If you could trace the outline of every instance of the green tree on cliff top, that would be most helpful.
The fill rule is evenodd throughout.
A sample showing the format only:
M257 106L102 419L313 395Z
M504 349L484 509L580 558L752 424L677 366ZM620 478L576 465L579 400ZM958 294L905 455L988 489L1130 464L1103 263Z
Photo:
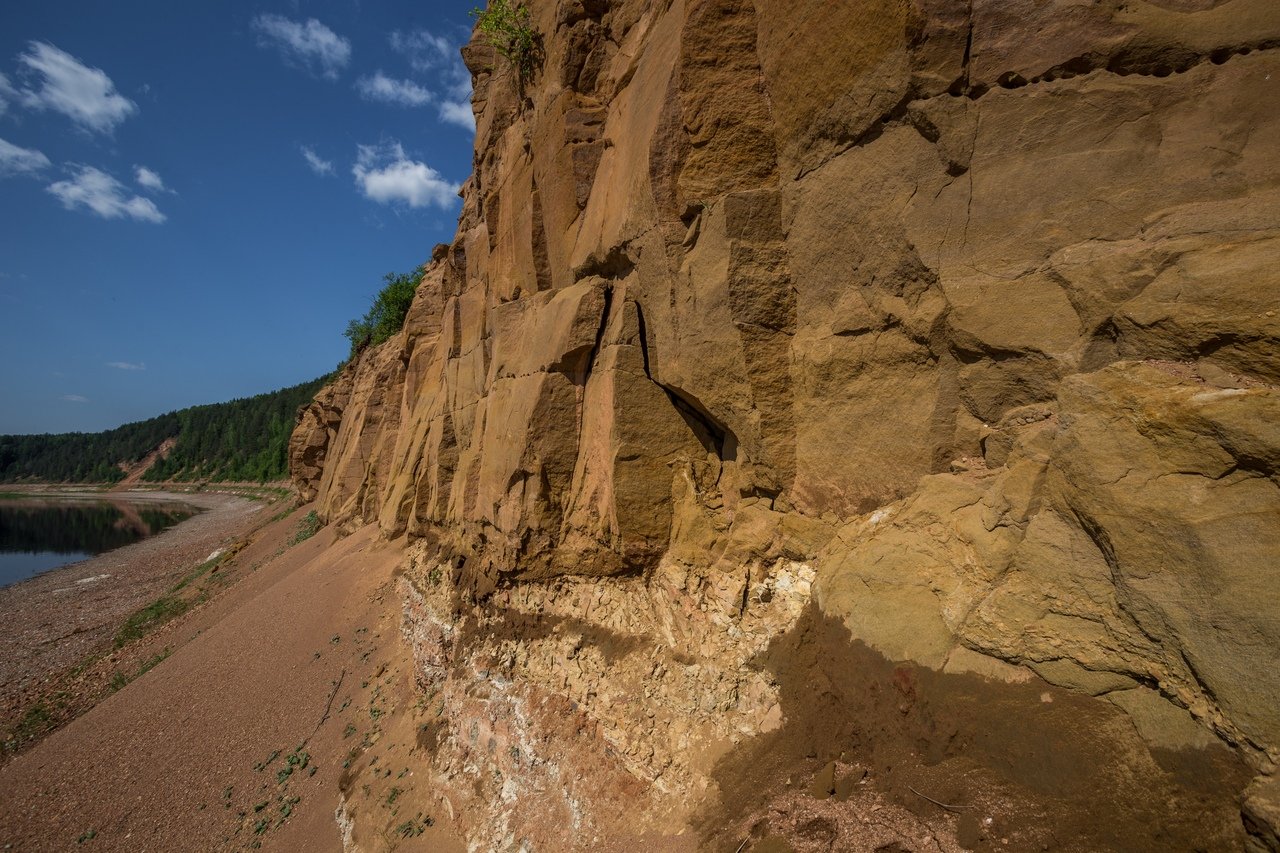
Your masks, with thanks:
M385 286L375 297L369 311L361 318L352 320L344 333L351 343L350 358L355 358L364 348L382 343L400 331L419 283L424 273L424 268L420 266L406 273L387 273L384 277Z

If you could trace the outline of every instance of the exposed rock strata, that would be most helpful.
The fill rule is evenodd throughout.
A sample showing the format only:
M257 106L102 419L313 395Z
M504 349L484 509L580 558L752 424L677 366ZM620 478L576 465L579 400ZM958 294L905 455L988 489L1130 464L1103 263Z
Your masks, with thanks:
M463 51L475 81L476 155L455 242L436 251L401 336L365 353L304 413L291 447L296 482L329 521L415 538L420 572L447 574L448 596L411 588L407 627L421 642L423 676L464 718L470 713L449 647L474 671L519 671L494 739L520 750L532 708L561 702L599 742L598 766L580 768L669 816L716 801L712 769L646 722L669 714L691 742L732 744L768 728L778 685L741 664L794 626L799 612L752 596L805 567L819 609L880 655L945 670L1044 682L1110 701L1158 749L1230 746L1264 775L1280 760L1280 487L1280 109L1280 8L1268 0L1067 3L1050 0L779 2L771 0L550 0L531 4L547 50L542 68L522 91L493 51L476 42ZM492 806L516 841L528 792L561 786L552 765L501 770L529 788ZM608 835L611 805L570 792L559 806ZM689 654L707 680L680 684L644 667ZM1260 792L1235 831L1271 844ZM440 751L448 784L480 771L454 745ZM647 650L612 659L608 628Z

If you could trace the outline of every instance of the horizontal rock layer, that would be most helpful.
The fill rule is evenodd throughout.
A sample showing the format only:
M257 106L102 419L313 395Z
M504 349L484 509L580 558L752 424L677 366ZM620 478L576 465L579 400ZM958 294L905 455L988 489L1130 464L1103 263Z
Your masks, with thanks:
M365 352L303 413L291 447L295 482L328 521L421 540L421 559L449 567L454 593L497 609L475 616L495 631L526 586L542 595L585 582L631 607L663 594L658 578L696 576L714 588L746 590L764 567L802 565L813 571L815 603L878 653L940 669L1043 681L1111 701L1159 748L1227 742L1264 773L1280 758L1280 426L1280 7L1270 0L1171 0L1080 4L1063 0L871 0L834 4L817 0L547 0L530 4L545 51L528 82L479 40L463 50L475 84L476 156L455 241L436 250L400 336ZM726 609L738 645L701 649L726 672L786 627L737 624L752 608ZM664 771L631 742L619 767L650 789ZM422 604L415 619L452 626L455 612ZM655 625L627 630L671 645ZM745 707L765 715L767 691Z

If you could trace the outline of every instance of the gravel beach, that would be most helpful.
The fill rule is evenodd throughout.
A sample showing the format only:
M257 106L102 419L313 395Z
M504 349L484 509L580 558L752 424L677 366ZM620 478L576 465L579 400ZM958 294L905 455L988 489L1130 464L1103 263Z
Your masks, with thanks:
M180 524L138 542L0 589L0 702L6 703L49 675L72 665L106 641L130 614L172 586L174 579L249 532L268 505L230 494L141 492L137 493L83 493L83 498L103 500L108 498L189 504L203 510ZM80 495L67 492L56 496L63 500Z

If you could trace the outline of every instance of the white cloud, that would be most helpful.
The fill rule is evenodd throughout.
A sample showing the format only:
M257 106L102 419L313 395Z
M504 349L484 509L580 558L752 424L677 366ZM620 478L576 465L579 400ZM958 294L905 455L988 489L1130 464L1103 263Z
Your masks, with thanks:
M302 23L274 14L262 14L253 19L251 26L261 34L259 45L276 47L287 61L292 61L317 72L329 79L336 79L339 73L349 62L351 54L351 42L340 36L313 17Z
M8 100L17 98L17 93L13 88L4 74L0 73L0 116L4 115L8 107Z
M168 191L158 173L144 166L135 166L135 178L137 183L145 189L160 192L164 192Z
M316 174L321 175L333 174L334 170L332 163L319 157L312 149L306 146L301 146L301 151L308 165Z
M50 166L50 160L39 150L21 148L0 138L0 177L19 174L32 174Z
M455 100L470 100L473 90L471 74L459 57L446 68L443 74L448 89Z
M163 223L166 218L151 200L137 196L129 197L127 189L113 177L95 168L88 166L78 166L76 174L71 179L57 182L47 187L48 191L57 197L68 210L85 208L106 219L127 217L146 222Z
M460 186L448 182L435 170L423 163L409 159L399 143L394 141L378 146L357 145L357 160L352 172L365 197L384 204L403 202L414 208L434 205L446 210L454 204Z
M20 54L17 61L42 78L38 89L23 88L18 94L23 104L33 110L51 110L64 114L86 130L107 133L139 109L135 103L117 92L114 84L105 72L85 65L69 54L47 43L32 41L27 53Z
M106 362L106 366L122 370L135 371L140 371L146 369L145 363L134 363L121 361Z
M392 50L406 57L412 68L419 72L431 71L435 78L436 90L445 94L438 99L437 113L440 120L473 131L475 126L470 101L472 91L471 74L461 59L458 43L446 37L422 29L407 31L393 31L388 39Z
M59 398L64 401L76 403L88 403L89 399L81 395L69 394L67 395L63 395Z
M449 123L474 131L475 125L473 110L470 101L444 101L439 106L438 110L440 120Z
M373 77L361 77L355 87L365 99L411 107L422 106L434 100L431 92L409 80L398 80L387 77L380 69Z
M420 71L432 69L448 63L458 55L459 47L446 37L436 35L426 30L413 30L411 31L395 31L390 34L389 41L392 50L405 56L414 69Z

